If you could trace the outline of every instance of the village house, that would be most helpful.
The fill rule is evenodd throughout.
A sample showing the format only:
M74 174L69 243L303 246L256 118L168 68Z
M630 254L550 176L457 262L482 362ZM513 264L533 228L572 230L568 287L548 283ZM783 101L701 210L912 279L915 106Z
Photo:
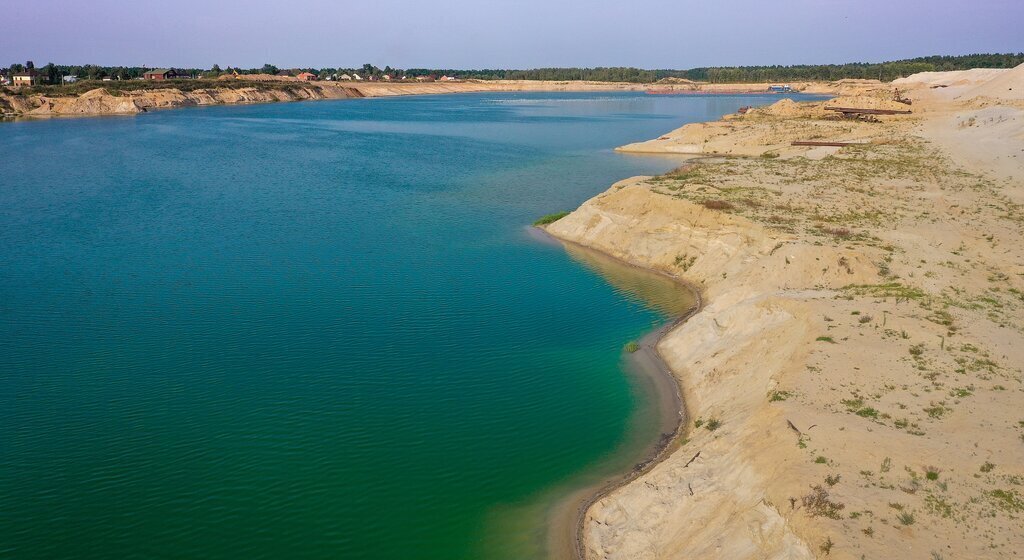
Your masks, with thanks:
M164 69L154 69L144 72L144 80L161 81L175 79L179 77L177 73L172 69L162 68Z
M353 79L351 75L345 74L341 74L338 78L339 80L350 81Z
M41 84L41 77L33 67L20 72L14 73L12 77L12 84L15 86L29 86Z
M440 81L455 81L458 79L454 76L450 76L444 75L440 78Z
M66 76L62 76L62 79L63 83L68 84L77 82L78 80L77 76L73 75L64 75Z
M317 79L316 75L309 72L303 72L298 74L297 78L302 81L314 81Z

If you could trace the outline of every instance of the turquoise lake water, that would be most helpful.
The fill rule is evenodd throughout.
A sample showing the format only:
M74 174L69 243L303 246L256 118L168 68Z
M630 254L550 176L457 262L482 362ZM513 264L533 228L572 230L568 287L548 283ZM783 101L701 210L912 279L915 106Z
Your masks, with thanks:
M778 97L670 97L628 93L498 93L184 109L124 117L0 124L0 157L5 175L0 190L0 558L522 558L543 554L545 503L601 462L628 464L631 441L655 437L643 411L647 399L624 371L622 346L663 322L672 309L645 299L643 274L626 280L536 238L524 226L542 214L574 208L621 178L670 170L677 158L616 155L611 148Z

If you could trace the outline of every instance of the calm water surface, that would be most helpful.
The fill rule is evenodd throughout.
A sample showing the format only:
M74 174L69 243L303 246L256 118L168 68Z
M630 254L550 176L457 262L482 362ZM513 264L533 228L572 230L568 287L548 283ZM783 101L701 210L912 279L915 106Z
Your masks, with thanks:
M645 438L644 395L623 372L622 346L664 320L672 306L643 295L645 280L605 281L611 273L530 236L524 226L543 213L573 208L620 178L671 169L678 159L615 155L613 146L654 137L685 122L714 119L743 105L771 102L777 97L657 97L634 93L564 94L534 93L463 95L188 109L129 117L0 124L0 158L6 175L0 189L0 556L15 558L516 558L542 554L544 503L596 465L627 462L631 441Z

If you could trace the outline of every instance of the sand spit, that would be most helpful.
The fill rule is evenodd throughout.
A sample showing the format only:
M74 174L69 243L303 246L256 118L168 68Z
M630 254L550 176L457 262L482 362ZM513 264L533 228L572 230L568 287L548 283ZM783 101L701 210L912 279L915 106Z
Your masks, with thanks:
M411 83L371 82L321 82L309 83L280 77L255 75L242 82L231 80L210 81L211 87L186 91L170 86L165 89L143 89L112 93L100 87L80 95L23 94L14 88L0 89L0 112L11 117L87 116L137 114L148 110L209 105L259 103L330 99L459 93L525 91L644 91L652 88L701 93L711 93L736 90L766 91L768 84L700 84L689 82L649 84L573 81L518 81L512 80ZM795 90L811 93L836 93L850 86L846 85L807 82L793 85Z
M1014 558L1024 546L1024 406L1024 207L1024 115L1014 100L950 101L914 89L913 115L879 117L878 122L845 121L822 113L823 103L776 107L672 132L668 139L700 146L692 153L756 156L704 158L662 177L638 177L621 182L547 228L550 234L689 281L703 290L705 308L665 336L657 348L682 384L690 429L678 449L649 472L594 504L586 518L585 543L589 558ZM813 137L861 140L866 144L843 148L794 147L791 140ZM974 147L984 139L999 150Z

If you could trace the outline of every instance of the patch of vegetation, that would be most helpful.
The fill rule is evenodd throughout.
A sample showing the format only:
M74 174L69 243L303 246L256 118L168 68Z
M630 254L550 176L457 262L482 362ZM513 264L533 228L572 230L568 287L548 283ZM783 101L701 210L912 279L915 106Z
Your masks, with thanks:
M709 431L714 431L721 427L722 423L720 420L714 418L707 421L706 428Z
M727 201L715 199L707 200L703 202L704 207L709 209L718 210L731 210L735 208L735 205Z
M830 499L829 492L822 485L816 485L811 487L811 491L801 499L802 505L811 517L817 517L822 516L837 520L841 519L841 511L845 508L845 504L835 502Z
M828 460L825 456L820 456L816 457L815 462L817 464L827 464Z
M878 284L848 285L843 288L848 294L858 296L880 297L882 298L893 297L899 299L919 299L925 297L926 294L920 289L907 286L897 282L888 282L890 283Z
M871 407L865 407L856 411L855 414L859 416L869 418L876 419L879 414L877 410Z
M555 222L568 215L570 212L558 212L545 215L533 222L533 226L538 226L550 224Z
M631 341L626 344L624 348L626 352L630 353L634 353L640 349L640 347L638 343L634 341Z
M784 391L774 390L769 393L769 402L778 402L787 400L792 394L790 391Z
M821 544L820 549L826 556L830 555L831 549L833 548L834 544L830 537L829 537Z
M994 505L1005 511L1016 513L1024 512L1024 500L1013 490L1005 490L997 489L987 493Z
M835 344L835 342L832 337L828 336L820 336L816 338L816 341L825 342Z
M991 472L996 466L996 465L990 462L986 461L980 468L980 472L985 473Z
M909 512L903 512L899 514L898 513L897 518L902 525L908 526L914 524L915 520L913 513Z
M938 480L940 471L937 467L931 466L927 466L929 467L925 467L925 479L932 481Z

